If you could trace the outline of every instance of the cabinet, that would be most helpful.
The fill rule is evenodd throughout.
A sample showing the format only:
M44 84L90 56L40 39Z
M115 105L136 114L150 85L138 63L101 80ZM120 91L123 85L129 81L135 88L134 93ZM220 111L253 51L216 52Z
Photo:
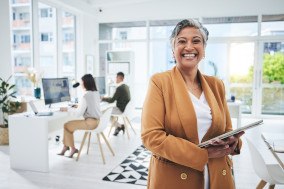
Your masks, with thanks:
M132 51L107 51L106 54L106 71L107 69L106 76L107 82L109 87L108 88L108 93L110 96L114 93L115 89L116 74L119 72L123 72L125 75L125 80L124 78L125 83L129 85L131 91L132 82L133 84L134 63L134 52Z

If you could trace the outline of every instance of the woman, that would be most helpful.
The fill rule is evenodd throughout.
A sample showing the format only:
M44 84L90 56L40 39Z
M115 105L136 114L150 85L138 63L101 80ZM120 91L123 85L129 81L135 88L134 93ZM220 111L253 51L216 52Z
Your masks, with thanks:
M142 115L142 140L146 148L150 150L153 154L150 162L148 181L148 188L153 189L159 188L168 189L176 188L183 189L218 189L223 188L230 189L235 188L231 171L232 163L228 155L240 154L241 141L239 138L243 132L224 140L216 141L206 148L199 148L198 144L211 138L232 130L231 121L225 97L225 89L223 83L219 79L201 74L198 68L198 64L205 56L205 48L209 33L197 20L189 19L178 23L172 33L171 38L172 50L176 65L172 70L152 76L149 86L147 96L144 103Z
M62 150L58 155L64 155L67 150L71 149L70 155L67 157L72 158L75 153L78 153L78 149L75 148L74 142L74 138L73 134L75 130L91 130L95 129L98 125L99 123L99 119L101 115L100 106L100 95L97 89L94 78L91 74L86 74L81 78L82 80L82 88L86 91L83 97L80 101L80 103L76 112L77 116L82 116L85 118L82 120L76 120L70 121L64 124L64 131L63 142L64 146Z

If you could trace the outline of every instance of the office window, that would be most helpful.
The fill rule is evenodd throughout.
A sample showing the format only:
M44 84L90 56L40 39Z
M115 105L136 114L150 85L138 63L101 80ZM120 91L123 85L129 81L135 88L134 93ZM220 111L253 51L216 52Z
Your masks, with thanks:
M165 38L169 39L170 35L175 26L180 20L157 20L153 21L150 21L150 38L153 39L158 39Z
M109 23L103 23L99 24L99 39L102 40L117 40L142 39L146 39L146 22L144 21L139 21L135 22L129 22Z
M44 42L45 41L46 42L51 41L49 42L53 41L53 37L52 33L41 33L41 41Z
M277 36L284 35L284 14L280 15L264 15L262 16L261 29L261 35L264 36Z
M16 1L10 1L10 5L11 19L11 34L12 50L11 48L12 55L11 59L14 73L14 77L18 94L27 95L32 95L32 89L28 79L26 79L25 72L27 68L33 65L33 59L32 36L32 29L31 25L32 21L31 14L31 0L24 0L20 1L18 0Z
M257 16L245 16L243 17L226 17L208 18L204 18L203 17L202 22L204 25L208 30L210 34L210 37L227 37L248 36L257 36Z
M25 20L29 19L29 13L27 12L23 12L25 13L19 13L19 19L21 20Z
M39 39L39 63L38 68L39 66L39 72L43 72L45 78L46 77L57 77L58 69L58 65L57 67L58 62L56 56L57 58L57 50L56 37L54 41L52 36L56 36L57 31L56 9L56 8L43 3L38 3L39 11L39 20L38 18L39 24L39 29L38 27L40 41ZM47 22L46 17L42 17L40 16L42 13L44 9L48 12L52 12L55 14L49 15L48 14L49 19Z
M169 40L165 40L167 41L151 41L150 44L149 57L150 55L150 65L149 69L150 75L172 69L175 65L174 59L173 59L171 46ZM158 51L156 50L159 49Z
M21 38L20 42L23 43L30 43L30 35L21 35L20 38Z
M33 95L33 91L31 83L27 78L26 75L27 68L31 67L35 67L38 72L43 72L43 77L51 77L72 76L74 79L75 73L75 53L76 55L75 42L76 39L75 30L76 15L62 10L62 17L57 18L57 10L62 8L57 8L40 2L32 6L38 6L38 13L32 13L32 7L31 0L10 0L11 24L11 31L12 53L12 62L18 95ZM38 17L38 23L36 24L39 28L32 28L32 16ZM38 40L38 48L34 49L33 37L35 34L39 36L34 39ZM57 19L60 19L62 24L61 29L62 32L58 33L57 25L58 21ZM58 35L62 35L62 41L57 41ZM58 45L62 46L62 48L58 49ZM35 63L33 63L33 57L35 57Z
M40 11L40 15L38 15L42 18L53 17L53 9L51 8L41 8Z
M262 75L262 82L261 80L262 85L259 89L262 94L261 106L261 110L262 114L279 115L284 115L284 79L283 75L284 71L284 40L276 42L265 42L263 46L263 52Z
M62 40L62 55L61 53L62 59L62 69L61 67L62 72L61 75L73 78L75 77L75 67L76 53L75 55L76 49L76 19L75 15L69 12L65 11L63 11L61 17L62 15L62 26L61 30Z

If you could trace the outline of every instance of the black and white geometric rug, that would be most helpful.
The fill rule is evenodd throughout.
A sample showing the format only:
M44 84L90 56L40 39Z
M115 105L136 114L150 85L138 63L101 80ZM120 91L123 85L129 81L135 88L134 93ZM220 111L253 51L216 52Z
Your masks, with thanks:
M108 181L124 183L142 185L147 185L148 169L149 164L151 155L151 152L146 149L142 144L140 147L139 147L129 156L119 165L111 171L108 175L103 178L103 180Z

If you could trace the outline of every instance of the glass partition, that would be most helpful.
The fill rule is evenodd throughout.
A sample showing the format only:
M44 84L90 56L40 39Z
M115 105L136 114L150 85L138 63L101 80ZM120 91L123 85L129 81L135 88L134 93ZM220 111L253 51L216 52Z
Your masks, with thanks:
M139 39L146 39L146 22L144 21L140 21L136 22L130 22L110 23L103 23L99 24L99 39L102 40L120 40Z
M284 35L284 14L280 15L264 15L262 16L261 29L261 35L264 36L275 36Z

